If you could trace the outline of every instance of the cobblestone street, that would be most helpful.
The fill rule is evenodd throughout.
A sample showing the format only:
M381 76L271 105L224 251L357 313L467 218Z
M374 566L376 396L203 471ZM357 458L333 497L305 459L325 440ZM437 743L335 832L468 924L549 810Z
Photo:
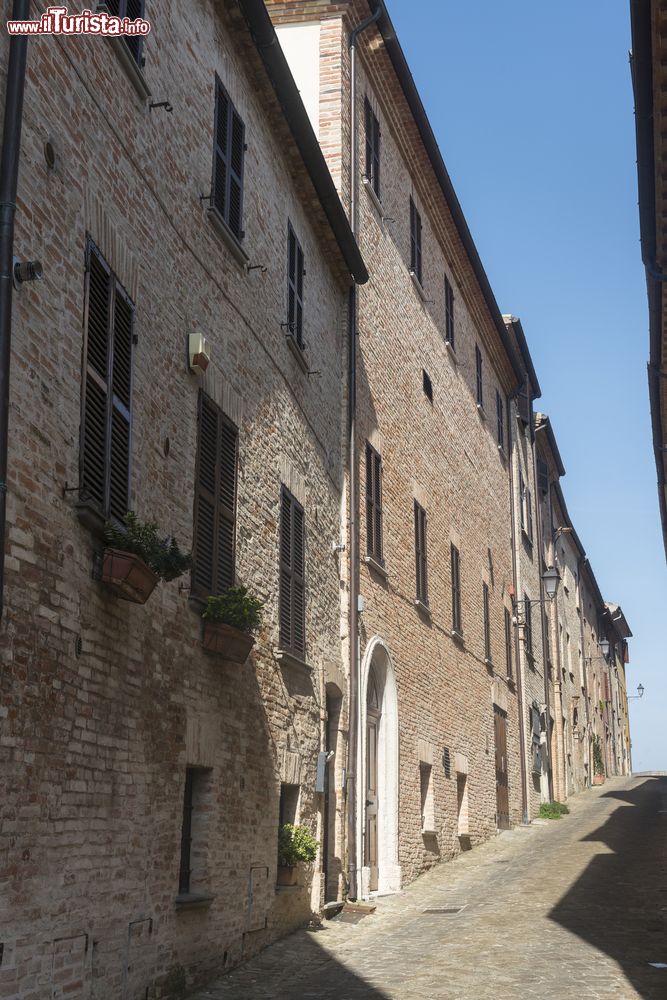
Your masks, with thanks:
M571 814L556 822L542 821L507 833L424 876L399 894L379 899L376 912L354 924L335 919L316 930L298 932L197 995L196 1000L433 1000L518 1000L522 998L596 1000L666 1000L667 970L653 967L650 963L667 963L667 778L615 779L569 800Z

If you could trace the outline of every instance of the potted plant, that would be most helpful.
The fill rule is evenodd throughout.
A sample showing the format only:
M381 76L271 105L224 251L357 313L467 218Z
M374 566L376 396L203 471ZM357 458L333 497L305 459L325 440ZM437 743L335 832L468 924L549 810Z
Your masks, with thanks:
M119 598L143 605L151 594L159 579L169 581L183 574L191 565L191 556L181 552L173 537L160 538L157 525L155 521L141 522L133 512L127 512L121 525L107 524L105 528L105 547L102 560L101 581Z
M284 824L279 828L278 843L278 861L277 884L283 886L292 886L297 884L297 866L299 862L312 862L316 858L318 843L309 832L306 827L289 824Z
M203 638L204 649L239 664L244 664L255 642L253 634L261 626L263 602L250 594L244 585L235 585L228 588L222 594L208 597L206 607L202 615L204 625Z
M605 781L605 771L601 745L599 735L593 736L593 762L594 768L593 781L593 785L602 785Z

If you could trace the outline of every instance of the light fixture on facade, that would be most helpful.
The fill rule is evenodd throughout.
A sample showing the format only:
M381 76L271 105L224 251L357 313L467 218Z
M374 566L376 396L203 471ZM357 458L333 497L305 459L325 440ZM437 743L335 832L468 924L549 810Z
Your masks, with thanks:
M552 566L546 569L542 575L542 579L547 597L550 601L555 598L561 578L557 568Z
M610 648L610 642L606 639L601 639L599 642L600 651L605 659L609 656Z
M640 683L637 688L638 694L633 696L627 696L627 700L640 699L642 698L645 690L644 686Z
M188 353L189 367L192 372L199 375L203 375L210 361L210 353L207 342L203 335L199 333L192 333L188 335Z

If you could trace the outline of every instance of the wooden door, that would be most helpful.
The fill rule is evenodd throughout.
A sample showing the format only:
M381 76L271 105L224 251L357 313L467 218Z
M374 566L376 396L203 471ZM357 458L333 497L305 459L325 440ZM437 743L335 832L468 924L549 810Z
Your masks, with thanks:
M507 760L507 715L494 705L495 760L496 776L497 824L498 829L510 829Z
M380 719L379 698L376 680L372 669L368 679L367 702L366 745L366 786L365 809L366 821L364 855L364 864L370 871L369 891L376 891L378 886L378 734Z

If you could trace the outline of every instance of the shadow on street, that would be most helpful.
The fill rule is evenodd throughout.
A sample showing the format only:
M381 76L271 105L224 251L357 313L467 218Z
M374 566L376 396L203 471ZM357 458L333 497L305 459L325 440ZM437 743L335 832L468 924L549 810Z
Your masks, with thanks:
M649 963L667 963L667 778L650 778L630 790L604 793L602 797L618 799L621 804L604 824L582 840L599 841L601 853L596 856L577 881L549 913L551 919L615 960L638 993L647 1000L665 1000L667 996L667 969L654 969Z

